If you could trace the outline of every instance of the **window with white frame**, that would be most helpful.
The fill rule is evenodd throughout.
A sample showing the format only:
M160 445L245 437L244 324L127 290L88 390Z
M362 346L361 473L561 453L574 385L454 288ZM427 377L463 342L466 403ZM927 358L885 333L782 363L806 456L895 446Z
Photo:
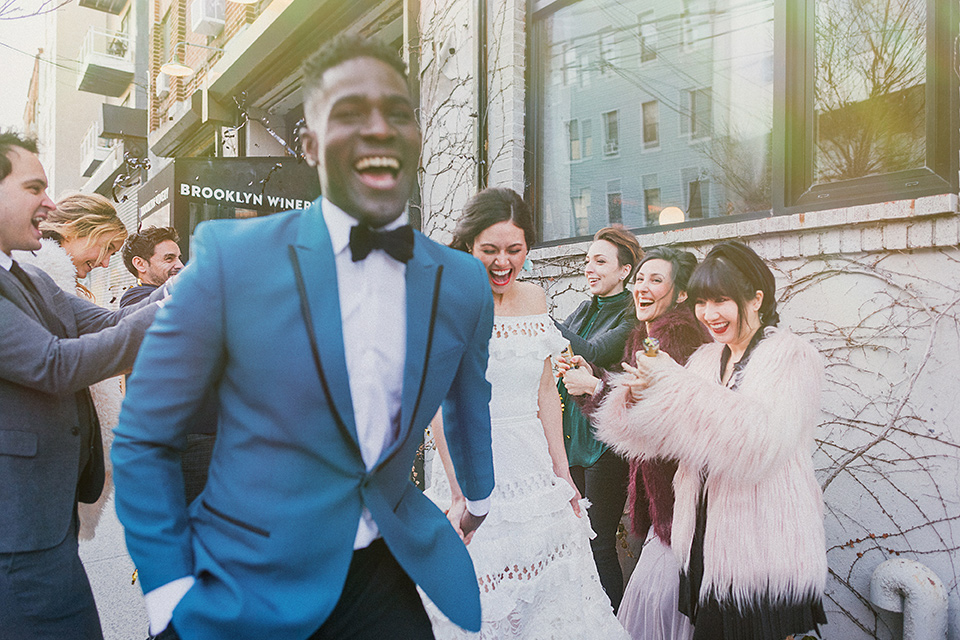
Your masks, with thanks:
M643 200L642 204L645 214L645 225L656 225L659 221L659 216L662 209L658 174L649 174L642 177Z
M638 31L640 51L640 63L646 63L657 60L657 38L658 34L654 11L645 11L638 16Z
M575 236L580 236L587 235L590 227L589 218L591 191L589 187L580 189L579 194L572 199L572 206L574 213L574 223L575 227L573 231Z
M712 90L708 88L699 88L682 91L680 98L685 107L685 112L680 119L680 129L681 135L686 136L693 140L709 137L712 132L712 121L713 113Z
M620 179L615 179L607 181L607 216L608 224L612 225L617 224L622 224L623 220L622 213L622 200L621 183Z
M585 119L580 122L582 157L587 158L593 156L593 144L592 119Z
M614 156L619 154L620 146L619 111L613 110L602 114L604 133L604 145L603 152L604 156Z
M643 132L642 130L643 149L649 149L659 147L660 142L659 125L659 104L656 100L644 102L641 106Z
M578 120L571 120L567 123L569 144L569 159L572 161L576 161L581 159L581 150L580 129Z

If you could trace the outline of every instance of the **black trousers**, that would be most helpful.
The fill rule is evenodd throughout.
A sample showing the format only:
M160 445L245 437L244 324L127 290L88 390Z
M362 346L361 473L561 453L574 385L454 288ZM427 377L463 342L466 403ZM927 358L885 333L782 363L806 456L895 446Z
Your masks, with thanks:
M369 547L354 552L343 591L333 611L325 622L308 640L383 640L390 638L409 640L430 640L434 638L429 620L414 584L396 561L382 539L377 539ZM155 640L179 640L171 623Z
M601 584L610 600L616 614L623 597L623 577L616 546L616 535L626 502L629 464L609 449L590 467L570 467L571 475L581 494L591 502L588 514L591 526L596 533L591 545Z
M382 640L386 638L400 638L414 640L432 640L434 637L429 619L424 609L414 583L399 565L381 538L377 539L369 547L354 552L344 588L339 600L332 613L317 632L312 635L309 640Z
M14 553L0 553L0 640L102 640L101 625L88 578L78 555L78 521L75 513L71 528L62 542L53 548L37 551Z

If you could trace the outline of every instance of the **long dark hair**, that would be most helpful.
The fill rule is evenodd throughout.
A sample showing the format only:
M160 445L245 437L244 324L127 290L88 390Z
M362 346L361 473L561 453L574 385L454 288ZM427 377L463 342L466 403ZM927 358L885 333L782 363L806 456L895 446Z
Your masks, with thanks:
M659 246L646 251L639 263L637 269L650 260L657 259L663 260L671 264L673 284L673 297L672 306L677 304L677 299L679 292L684 291L688 293L687 299L682 303L692 307L691 296L689 292L689 284L691 276L697 266L697 258L693 253L670 246Z
M532 212L521 196L510 188L487 188L473 196L464 207L462 215L454 231L454 238L449 246L469 253L477 236L492 225L505 221L511 221L523 231L526 244L529 250L537 240Z
M755 297L757 291L762 291L763 298L759 311L761 327L776 326L779 322L775 292L776 286L774 276L763 260L749 247L737 241L724 241L714 246L693 273L689 281L688 296L694 300L718 300L722 298L730 298L736 303L738 310L738 330L742 329L745 318L745 304Z

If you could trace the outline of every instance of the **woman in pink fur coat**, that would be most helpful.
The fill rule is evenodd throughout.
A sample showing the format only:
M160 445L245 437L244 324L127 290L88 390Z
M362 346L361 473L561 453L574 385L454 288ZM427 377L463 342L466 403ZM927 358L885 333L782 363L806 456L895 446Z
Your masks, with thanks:
M688 291L695 304L695 314L717 342L698 348L683 368L665 354L636 357L636 366L624 365L625 372L610 381L611 390L596 415L597 436L625 455L642 461L658 457L679 460L673 486L676 493L670 544L681 565L680 609L694 624L694 640L784 640L790 635L813 631L826 622L822 604L827 569L823 523L823 503L811 459L819 413L823 366L817 350L804 339L777 325L774 276L756 253L741 243L730 241L716 245L692 275Z
M627 507L633 532L646 539L643 550L627 586L617 616L633 640L689 640L693 631L690 621L678 610L679 566L670 546L674 498L672 483L677 467L677 461L658 458L631 461ZM661 349L682 365L697 348L710 340L705 328L696 320L687 296L688 282L698 261L692 253L669 247L657 247L647 252L639 265L633 292L639 322L627 341L622 361L634 365L637 351L643 349L643 341L649 336L657 339ZM609 381L611 374L593 367L593 374L583 361L577 361L578 368L571 369L563 364L565 385L581 394L574 397L585 413L592 416L608 390L599 378Z

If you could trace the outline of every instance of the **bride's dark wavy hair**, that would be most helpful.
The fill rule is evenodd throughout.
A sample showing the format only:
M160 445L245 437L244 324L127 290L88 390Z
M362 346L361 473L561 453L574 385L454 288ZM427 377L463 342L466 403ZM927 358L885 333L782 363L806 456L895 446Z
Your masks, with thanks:
M689 282L688 295L693 301L702 300L718 300L727 297L736 303L738 310L738 330L742 329L745 318L745 305L759 291L763 291L763 299L759 310L761 327L776 326L779 322L775 292L776 286L774 276L763 260L749 247L737 241L724 241L714 246L693 273Z
M505 221L511 221L523 231L527 249L532 248L537 239L532 211L520 195L511 189L503 188L488 188L479 192L468 201L454 231L454 237L449 246L469 253L477 236L490 226Z

